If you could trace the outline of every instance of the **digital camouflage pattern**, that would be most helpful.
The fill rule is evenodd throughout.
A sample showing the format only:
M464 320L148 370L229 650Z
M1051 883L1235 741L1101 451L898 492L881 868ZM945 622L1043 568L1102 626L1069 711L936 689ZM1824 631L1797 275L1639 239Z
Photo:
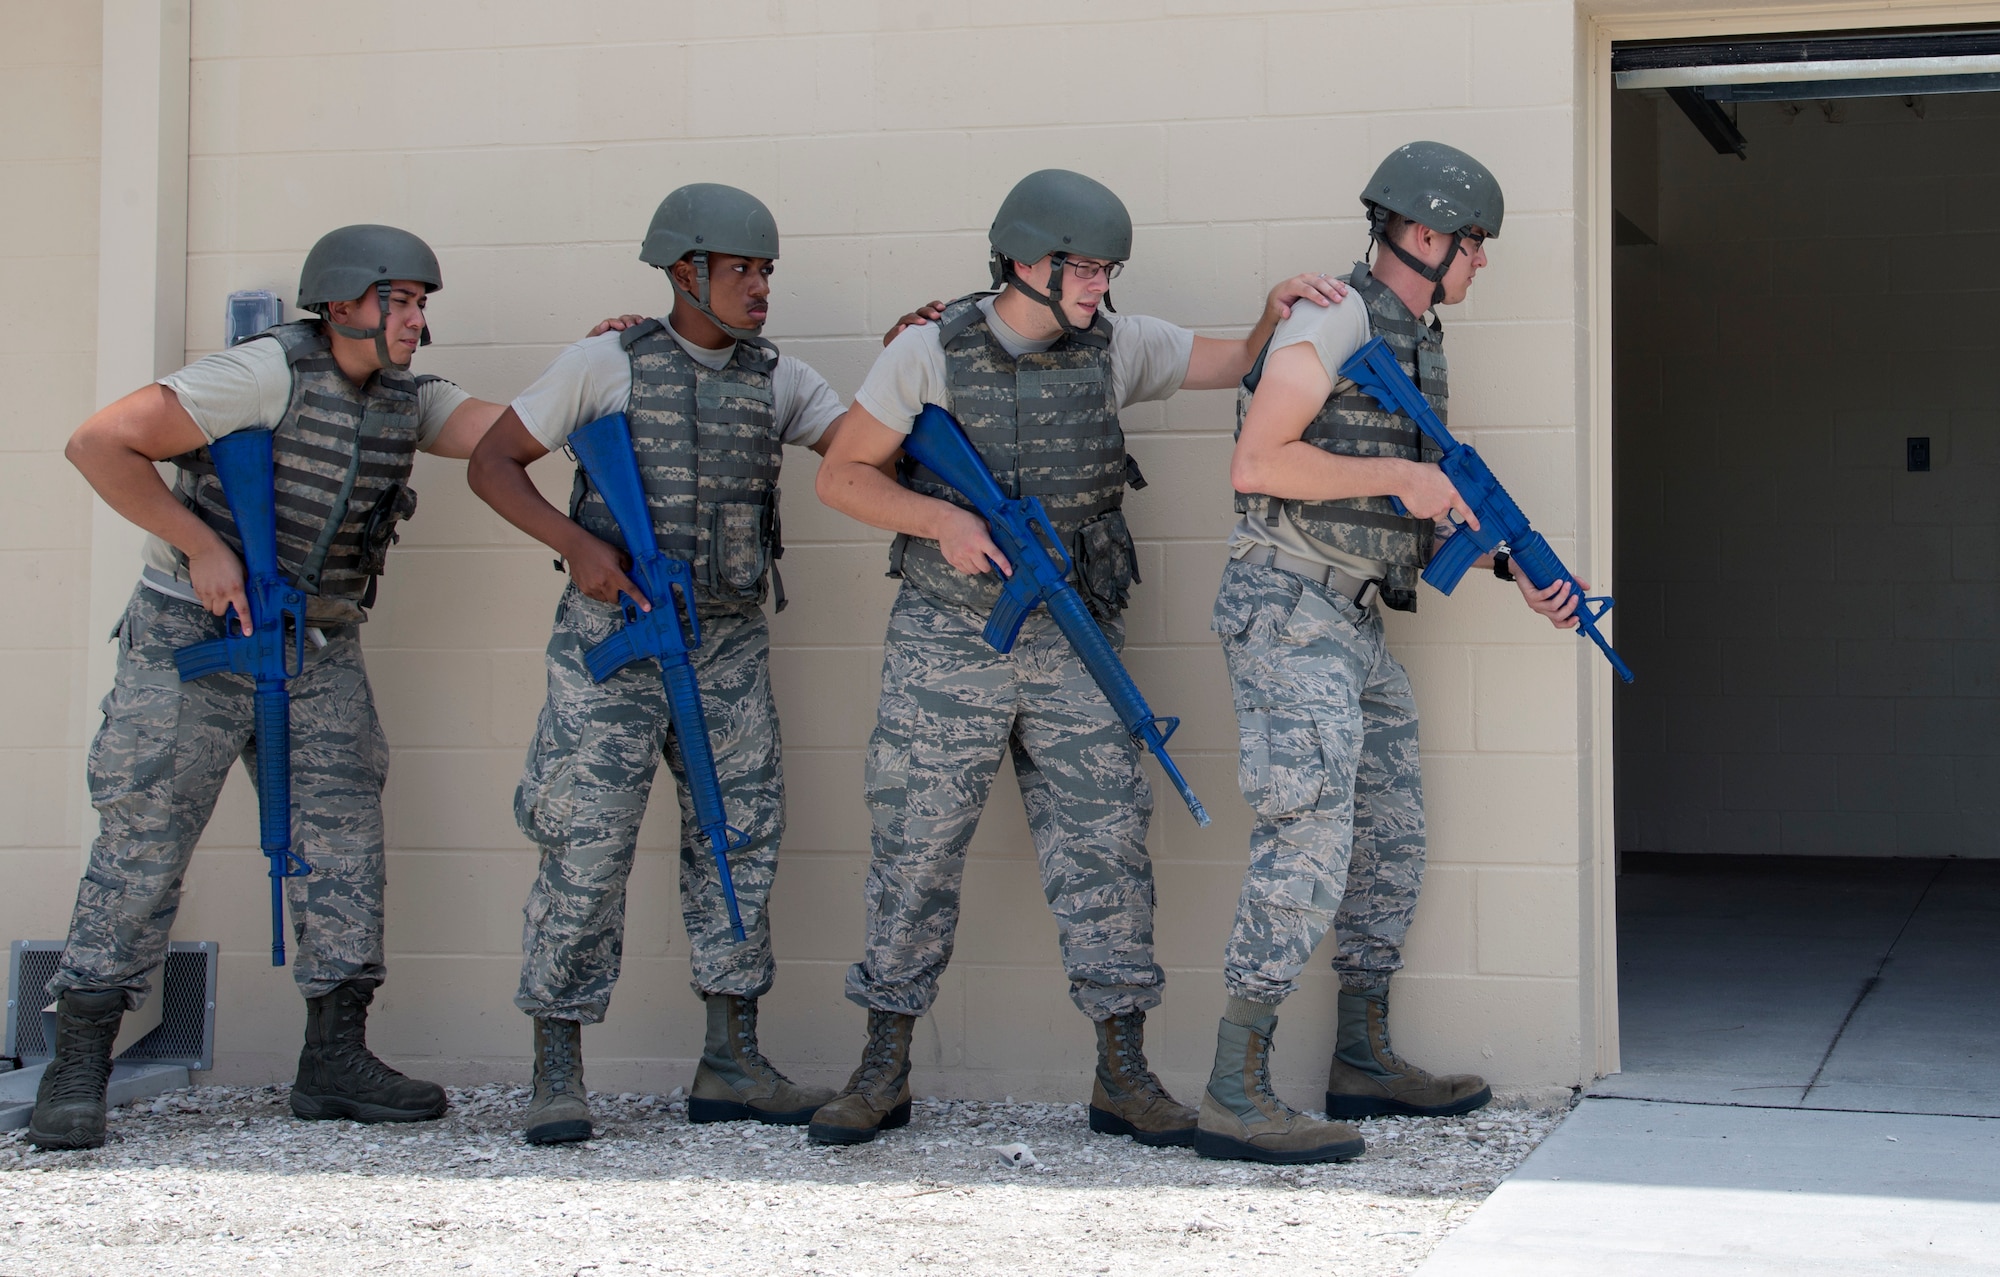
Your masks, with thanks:
M315 625L362 622L396 522L414 513L416 500L408 485L420 434L418 379L401 369L385 368L362 389L341 371L317 320L277 325L255 340L276 340L284 347L292 374L291 399L284 418L273 425L278 558L285 574L309 595L308 618ZM241 542L205 447L173 459L180 468L179 489L184 501L240 556ZM186 556L176 551L180 578L187 579Z
M1222 641L1233 685L1241 746L1239 784L1257 817L1235 923L1225 954L1225 982L1230 995L1268 1004L1282 1002L1329 927L1337 933L1334 967L1346 988L1375 988L1402 966L1401 948L1419 897L1426 847L1416 705L1408 675L1386 647L1380 615L1294 573L1232 561L1225 569L1211 622Z
M1323 544L1365 560L1390 565L1380 591L1384 606L1415 612L1419 574L1433 553L1433 521L1400 514L1389 496L1360 497L1321 502L1284 501L1260 494L1237 494L1237 511L1275 520L1274 507L1284 507L1299 530ZM1302 433L1305 442L1339 455L1435 462L1443 454L1408 417L1385 411L1375 400L1343 378ZM1440 329L1413 317L1401 299L1358 262L1347 281L1368 306L1371 334L1383 337L1405 371L1412 376L1443 421L1449 405L1447 370ZM1268 344L1238 393L1236 430L1239 436L1269 348Z
M516 1005L532 1016L602 1022L620 969L627 884L641 822L663 753L678 785L681 821L680 892L696 991L759 998L775 978L767 909L783 829L784 797L778 725L768 673L769 632L762 611L751 608L702 616L701 646L692 655L728 821L749 834L749 844L728 857L747 940L736 942L708 843L698 830L657 662L634 661L602 684L592 682L583 655L622 626L621 609L586 597L571 584L562 595L547 651L548 693L516 797L516 822L541 851L540 868L524 909L523 964Z
M221 635L223 622L198 605L137 587L120 624L117 675L87 759L87 781L102 824L79 889L66 949L49 989L123 989L129 1009L140 1006L150 973L165 957L185 872L232 764L240 757L254 776L254 679L227 673L182 683L175 668L176 649ZM294 850L314 868L311 876L286 880L294 978L306 998L319 997L347 980L383 980L384 836L380 797L389 762L355 630L331 630L325 647L308 651L303 674L290 680ZM262 858L246 857L242 873L263 872Z
M873 822L872 853L865 889L867 924L865 957L846 976L848 999L874 1010L922 1016L930 1007L953 949L966 851L1003 753L1012 757L1075 1004L1094 1021L1158 1006L1164 975L1153 956L1154 882L1145 842L1153 800L1132 739L1046 610L1030 613L1011 654L999 654L983 639L983 617L969 610L934 604L908 585L897 596L887 632L878 723L869 743L864 782ZM1123 647L1122 624L1104 624L1113 648Z
M949 303L939 322L939 338L945 354L953 413L1005 494L1039 499L1075 565L1073 580L1099 619L1116 616L1127 604L1131 585L1137 580L1133 543L1121 509L1128 471L1125 442L1112 393L1109 321L1099 315L1081 338L1064 337L1048 350L1011 357L993 334L975 295ZM898 536L891 548L891 569L935 601L989 612L997 600L1000 587L996 574L968 575L951 567L934 540ZM910 465L903 479L913 491L969 508L967 500L927 468Z
M754 340L738 341L728 365L712 370L690 357L660 320L647 320L619 336L631 363L632 383L626 412L642 483L660 550L691 565L701 601L729 604L762 602L772 557L777 553L776 484L782 460L772 376L778 357L774 346ZM571 516L588 531L616 547L626 544L612 514L578 467Z

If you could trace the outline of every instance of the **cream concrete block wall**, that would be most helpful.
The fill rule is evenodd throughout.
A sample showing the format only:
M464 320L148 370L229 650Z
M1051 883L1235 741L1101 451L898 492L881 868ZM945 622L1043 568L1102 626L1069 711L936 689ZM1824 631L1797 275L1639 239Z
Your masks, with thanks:
M0 597L7 599L0 628L0 840L0 938L60 938L65 932L78 874L85 724L80 705L89 600L90 492L61 456L69 431L92 411L97 299L100 20L96 5L0 4L0 117L15 122L0 135L0 291L10 302L0 320L0 454Z
M915 303L984 286L985 226L1010 183L1038 166L1079 167L1119 189L1138 222L1136 257L1116 288L1120 306L1232 337L1252 323L1266 287L1299 270L1342 270L1365 246L1355 195L1381 154L1420 136L1457 143L1489 162L1506 185L1511 213L1473 302L1449 316L1458 425L1487 448L1565 554L1578 540L1576 20L1566 3L1259 5L1218 0L824 5L354 3L330 9L194 0L187 319L191 357L220 344L222 296L235 287L291 288L304 250L326 228L363 219L407 225L438 247L448 285L430 307L439 341L419 362L489 399L513 396L597 317L668 306L663 280L634 257L650 209L673 185L733 181L772 203L786 237L769 333L851 395L893 320ZM373 1037L386 1053L445 1079L526 1076L527 1028L511 1004L532 854L511 823L511 791L541 697L540 654L561 577L465 491L460 465L424 458L415 479L424 505L394 556L366 648L395 755L389 792L391 967ZM1506 1086L1569 1084L1586 1074L1577 952L1547 939L1579 928L1579 644L1529 619L1509 587L1476 579L1393 628L1421 683L1435 840L1430 889L1399 985L1398 1043L1439 1069L1478 1068ZM1171 983L1149 1032L1156 1065L1184 1096L1205 1077L1222 997L1219 964L1246 853L1229 688L1207 618L1230 512L1226 473L1234 395L1193 392L1127 413L1125 425L1153 484L1128 502L1143 557L1128 660L1160 710L1187 718L1175 751L1217 819L1198 831L1155 771L1160 953ZM782 972L763 1021L771 1054L797 1075L839 1081L858 1050L863 1014L839 997L843 968L858 955L869 825L859 786L879 682L885 537L816 505L811 455L794 454L784 481L791 610L774 620L774 677L788 744L789 830L773 911ZM1003 776L973 847L960 952L919 1038L921 1092L1077 1098L1085 1088L1091 1033L1069 1004L1013 781ZM663 794L641 837L624 974L607 1026L587 1034L595 1084L665 1088L685 1080L701 1034L674 897L673 844ZM299 1031L287 975L263 966L249 788L238 776L197 861L180 936L221 939L228 954L219 1076L282 1077ZM1289 1006L1275 1064L1285 1090L1314 1103L1333 1036L1333 979L1321 963ZM568 488L553 460L536 472L551 496Z

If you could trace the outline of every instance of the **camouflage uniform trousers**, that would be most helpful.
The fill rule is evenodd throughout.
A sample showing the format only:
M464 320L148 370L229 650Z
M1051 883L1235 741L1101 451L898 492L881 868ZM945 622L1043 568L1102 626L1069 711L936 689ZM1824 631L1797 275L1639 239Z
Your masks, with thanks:
M1330 928L1338 935L1333 965L1347 988L1379 985L1402 966L1401 946L1418 902L1426 849L1416 705L1407 673L1386 648L1379 609L1363 610L1337 592L1282 569L1231 562L1225 569L1213 616L1231 674L1241 742L1239 786L1257 815L1237 915L1225 955L1225 983L1231 995L1275 1005L1296 989L1296 978Z
M142 1004L151 970L164 961L186 870L233 762L240 757L254 782L254 679L224 673L181 683L174 660L176 649L221 635L223 622L200 606L140 586L135 590L116 635L119 645L115 684L102 703L104 719L87 756L87 780L102 825L79 887L66 950L48 990L122 988L130 1010ZM319 997L349 979L383 980L384 831L381 799L389 752L376 715L356 626L326 629L327 645L308 649L303 674L289 681L294 849L314 872L285 882L294 979L305 997Z
M775 972L767 909L785 820L778 722L770 687L768 628L762 611L754 606L701 617L701 642L693 657L725 812L750 841L728 857L747 940L735 941L712 852L697 825L659 667L653 660L633 662L602 684L592 682L583 656L622 625L620 608L590 599L571 585L561 599L547 653L548 693L516 797L516 822L541 851L539 873L525 904L522 974L515 1004L531 1016L601 1023L621 967L627 884L641 822L663 753L680 790L680 894L696 992L759 997L771 987Z
M1011 654L999 654L983 638L984 618L968 609L934 603L906 584L893 607L887 634L878 722L868 747L865 786L873 822L872 855L866 882L866 951L845 980L848 999L870 1008L921 1016L930 1008L952 951L959 914L965 854L1003 753L1011 753L1075 1004L1094 1021L1159 1005L1164 975L1153 956L1154 882L1145 842L1153 801L1134 743L1046 610L1031 613ZM1122 625L1105 626L1114 648L1122 646Z

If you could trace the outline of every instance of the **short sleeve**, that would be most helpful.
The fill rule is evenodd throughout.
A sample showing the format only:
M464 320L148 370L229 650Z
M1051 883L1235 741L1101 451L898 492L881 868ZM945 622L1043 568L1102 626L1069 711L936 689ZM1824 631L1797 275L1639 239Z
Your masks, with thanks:
M455 384L442 378L426 377L419 380L418 394L420 425L419 450L429 449L442 432L447 421L458 408L472 399L471 395Z
M813 368L790 356L781 355L774 373L774 394L781 442L809 448L816 445L829 425L842 414L845 407L825 379Z
M1369 339L1370 326L1366 305L1357 292L1351 292L1334 305L1323 307L1304 301L1294 304L1292 315L1279 322L1269 347L1273 352L1291 345L1311 343L1331 382L1340 382L1339 368Z
M1192 331L1150 316L1113 316L1112 363L1113 392L1119 407L1168 398L1179 390L1186 376L1192 352L1194 335Z
M282 345L273 338L258 338L207 356L158 381L172 391L209 442L245 428L275 428L290 406L291 374Z
M579 341L562 351L543 374L514 400L511 406L533 438L552 452L562 447L569 433L578 426L626 408L631 390L630 361L615 331Z
M946 363L937 324L907 327L879 354L856 394L855 403L881 423L900 434L907 434L917 416L928 403L950 408Z

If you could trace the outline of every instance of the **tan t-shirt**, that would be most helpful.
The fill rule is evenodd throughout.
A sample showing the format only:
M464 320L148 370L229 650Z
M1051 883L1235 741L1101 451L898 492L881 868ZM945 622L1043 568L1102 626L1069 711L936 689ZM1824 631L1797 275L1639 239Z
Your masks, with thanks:
M275 427L291 405L292 378L283 347L276 339L254 339L204 357L157 382L172 390L209 443L241 429ZM453 412L473 397L449 381L430 379L418 386L419 449L429 449ZM179 560L171 544L149 533L141 556L147 569L143 582L161 593L191 601L199 601L190 586L179 577Z
M540 377L517 397L511 406L529 432L550 451L558 450L574 428L627 408L632 384L630 359L615 331L578 341L564 350ZM783 443L812 447L829 425L842 414L843 405L823 377L807 364L781 353L772 377L775 412ZM713 370L726 366L734 354L735 344L714 350L691 344L668 325L668 330L691 358Z
M926 403L952 410L947 363L936 323L904 329L875 360L854 401L883 425L906 435ZM1113 399L1119 407L1168 398L1180 388L1187 373L1194 335L1192 331L1152 317L1112 314L1111 370ZM992 296L977 302L1001 346L1013 357L1051 349L1059 338L1032 341L1011 329L995 315Z
M1279 323L1269 346L1272 353L1289 346L1310 343L1336 389L1344 382L1337 370L1371 337L1371 327L1365 303L1357 292L1353 292L1327 308L1308 303L1295 304L1291 315ZM1241 558L1257 546L1270 546L1310 562L1337 567L1370 580L1385 576L1388 565L1343 552L1305 534L1280 507L1275 525L1249 513L1241 516L1231 532L1229 543L1231 558Z

